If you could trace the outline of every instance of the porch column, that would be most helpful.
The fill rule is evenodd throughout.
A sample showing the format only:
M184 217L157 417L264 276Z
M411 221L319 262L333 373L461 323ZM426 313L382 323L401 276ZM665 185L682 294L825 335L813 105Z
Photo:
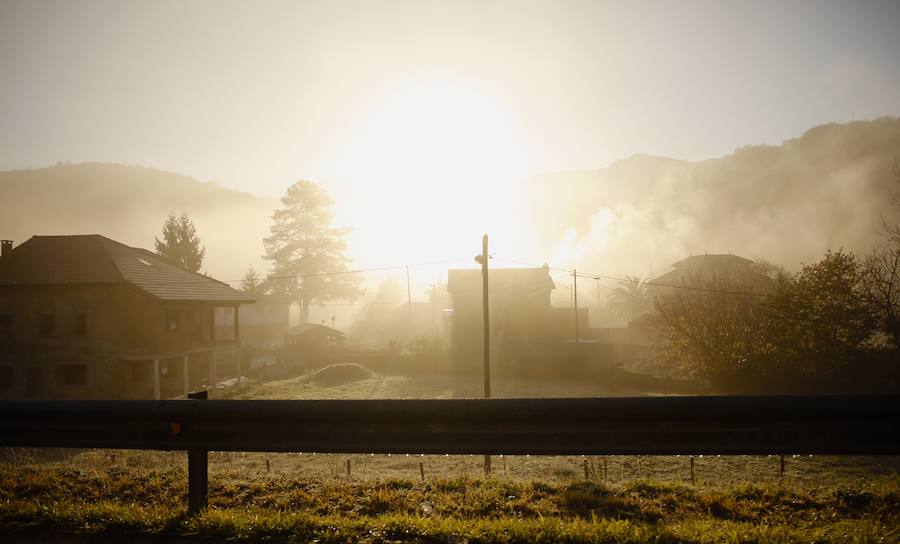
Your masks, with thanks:
M188 366L189 368L188 359L188 353L183 354L183 383L184 395L186 399L189 392L189 373Z
M214 349L209 351L209 384L208 389L210 397L211 396L216 387L216 353Z
M233 336L235 341L239 341L240 339L239 325L240 321L239 314L239 305L233 306L234 316L234 327Z
M159 359L154 359L154 373L153 377L154 389L154 400L160 400L160 363Z
M241 344L236 344L235 348L237 356L237 361L238 387L241 387L242 383L243 365Z

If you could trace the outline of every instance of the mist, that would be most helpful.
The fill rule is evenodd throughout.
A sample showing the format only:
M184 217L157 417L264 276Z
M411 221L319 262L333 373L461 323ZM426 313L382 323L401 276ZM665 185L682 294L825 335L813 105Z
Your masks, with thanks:
M745 146L724 157L702 161L685 161L639 154L599 170L550 174L533 179L530 186L536 196L530 213L541 226L540 245L548 250L550 264L597 273L652 278L667 272L671 264L689 255L732 253L753 259L763 258L791 270L818 260L825 251L842 248L862 254L883 241L881 218L895 215L889 199L897 184L894 163L900 144L900 122L892 117L873 121L823 125L776 146Z

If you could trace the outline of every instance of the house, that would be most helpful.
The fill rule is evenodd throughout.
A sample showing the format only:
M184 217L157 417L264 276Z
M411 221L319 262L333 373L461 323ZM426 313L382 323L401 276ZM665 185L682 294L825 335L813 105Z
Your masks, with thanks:
M773 290L776 281L756 271L754 261L731 254L705 254L703 255L693 255L672 264L673 270L647 283L651 298L665 295L685 286L714 287L719 286L740 289L750 289L756 292L767 292Z
M240 338L238 322L226 337L218 336L213 322L216 308L226 307L234 310L254 299L217 280L179 268L147 250L131 247L100 235L73 235L65 236L34 236L14 249L11 241L3 241L0 262L0 398L165 398L184 395L190 390L210 386L216 382L216 350L226 346L239 346Z
M525 349L531 340L548 338L550 334L550 295L555 286L546 267L538 268L498 268L489 271L489 303L491 335L492 344L501 358L515 355ZM481 269L448 270L447 289L452 298L452 315L450 329L450 341L454 359L459 364L470 365L481 358L483 345L483 283Z
M267 294L254 295L255 302L241 305L238 310L239 335L243 344L264 348L275 348L283 343L289 326L291 301L287 296ZM226 333L234 328L235 318L234 309L230 307L224 307L217 310L215 318L215 324L217 332Z
M285 338L285 348L289 359L300 363L307 368L312 368L321 363L343 353L346 340L346 335L341 331L322 324L305 322L288 329Z
M301 323L287 330L285 343L286 347L291 350L327 350L342 347L346 341L346 337L343 332L325 325L313 323Z
M650 300L680 293L695 294L704 292L692 288L734 290L738 291L749 290L758 293L769 293L776 285L776 281L758 271L754 261L733 254L705 254L690 256L672 264L672 270L647 282L647 292ZM608 354L609 360L620 362L626 370L657 375L669 375L671 368L659 366L656 354L661 342L658 331L653 321L654 310L651 303L649 311L629 321L626 327L592 327L588 333Z

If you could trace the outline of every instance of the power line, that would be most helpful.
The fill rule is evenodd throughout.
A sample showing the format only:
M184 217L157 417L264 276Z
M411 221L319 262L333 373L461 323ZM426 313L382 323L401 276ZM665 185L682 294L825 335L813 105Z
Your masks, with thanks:
M430 261L377 267L303 274L275 276L265 277L263 281L277 280L300 279L316 277L323 277L348 274L358 274L393 270L443 264L447 264L459 262L470 262L471 258L463 259L450 259L438 261ZM200 276L194 281L156 281L148 282L157 285L200 285L205 284L210 280L225 284L240 283L245 279L232 279L224 280L215 278L197 273Z
M379 267L362 269L316 273L279 276L274 276L266 278L268 280L298 279L314 277L320 277L347 274L365 273L391 270L441 264L447 264L457 262L469 262L472 258L464 259L451 259L439 261L422 262ZM243 280L221 280L226 283L230 283L244 281Z
M762 297L771 297L769 294L751 292L709 288L696 286L672 284L650 281L644 281L643 284L650 286L706 292L712 293ZM575 270L536 264L527 262L507 259L497 258L499 261L512 264L516 264L538 268L545 267L549 270L566 273L573 276ZM579 277L594 279L605 279L616 280L622 282L626 282L631 280L631 278L614 276L610 275L593 273L578 273Z
M361 274L462 262L470 262L472 258L460 258L412 263L408 263L386 266L290 275L270 276L263 281L278 281L353 274ZM539 265L531 262L490 256L498 261L506 263L538 268L546 268L550 271L563 273L571 277L577 273L577 277L596 280L605 279L623 282L629 281L633 278L596 273L584 272L577 272L573 269L545 265ZM653 281L643 281L644 285L657 287L723 294L762 297L770 297L770 294L686 285L672 284ZM193 281L151 282L157 285L183 285L187 286L203 284L210 280L226 284L241 283L244 279L237 279L221 280L209 277L203 277ZM564 285L572 285L566 282L557 282ZM612 290L609 286L601 285L601 287ZM350 303L346 305L357 305L357 303Z

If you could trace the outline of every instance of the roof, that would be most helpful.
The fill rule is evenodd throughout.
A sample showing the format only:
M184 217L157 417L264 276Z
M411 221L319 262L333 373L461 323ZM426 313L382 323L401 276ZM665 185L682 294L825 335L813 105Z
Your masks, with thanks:
M702 255L692 255L677 262L672 264L672 267L677 268L722 267L737 268L744 267L752 265L754 261L732 254L706 254Z
M249 303L255 299L222 282L203 275L187 271L144 249L130 247L100 235L34 236L14 249L0 260L0 286L18 285L97 284L129 284L160 300L169 301L203 301Z
M288 329L286 334L292 336L304 336L308 335L313 336L319 335L334 336L344 336L344 332L316 323L301 323Z
M488 276L491 289L518 290L529 293L555 289L555 285L549 275L549 269L542 268L498 268L489 270ZM447 291L451 293L457 293L469 290L476 290L481 291L482 285L481 269L457 269L448 271Z
M741 284L763 290L771 289L776 282L770 278L755 271L752 266L754 261L731 254L706 254L690 256L671 265L675 269L652 280L650 287L656 290L664 290L669 286L687 285L714 279Z

